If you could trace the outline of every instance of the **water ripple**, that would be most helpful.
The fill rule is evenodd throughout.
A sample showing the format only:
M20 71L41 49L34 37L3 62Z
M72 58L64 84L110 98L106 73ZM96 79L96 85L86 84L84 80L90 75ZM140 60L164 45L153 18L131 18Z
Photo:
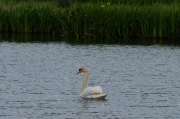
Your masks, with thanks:
M132 119L163 119L167 118L169 119L180 118L180 92L179 94L180 84L180 66L179 62L180 56L180 47L164 46L131 46L109 45L70 45L63 43L5 43L0 43L0 48L1 52L0 57L0 118L7 119L15 118L13 119L50 118L56 119L63 118L75 118L79 119L84 118L92 119L96 118L103 119L117 119L121 118ZM82 66L88 66L90 75L89 78L88 86L100 85L103 89L104 93L108 94L107 99L103 101L89 100L85 100L80 98L79 94L83 77L84 74L76 75L77 69Z

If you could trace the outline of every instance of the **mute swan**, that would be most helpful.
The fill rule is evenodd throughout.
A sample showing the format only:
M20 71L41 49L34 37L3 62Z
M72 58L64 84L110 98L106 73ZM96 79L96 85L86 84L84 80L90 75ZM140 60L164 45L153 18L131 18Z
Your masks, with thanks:
M107 94L103 94L102 90L100 86L92 87L90 87L86 88L88 77L88 69L86 67L82 67L82 69L81 67L77 73L78 74L82 72L84 72L84 78L82 86L80 95L81 95L82 98L95 99L106 99L104 98L108 95Z

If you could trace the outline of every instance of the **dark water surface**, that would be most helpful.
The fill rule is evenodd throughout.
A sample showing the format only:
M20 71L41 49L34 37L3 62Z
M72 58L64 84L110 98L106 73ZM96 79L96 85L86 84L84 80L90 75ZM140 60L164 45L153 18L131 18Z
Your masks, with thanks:
M29 43L1 42L0 47L0 118L5 119L63 119L67 118L78 119L156 119L176 119L180 118L180 47L176 46L172 46L152 45L148 46L132 45L105 45L101 44L97 45L74 45L63 42ZM108 94L107 99L103 101L87 100L81 99L79 94L83 78L83 74L76 75L78 69L82 66L88 66L90 73L88 86L93 86L100 85L102 88L104 93Z

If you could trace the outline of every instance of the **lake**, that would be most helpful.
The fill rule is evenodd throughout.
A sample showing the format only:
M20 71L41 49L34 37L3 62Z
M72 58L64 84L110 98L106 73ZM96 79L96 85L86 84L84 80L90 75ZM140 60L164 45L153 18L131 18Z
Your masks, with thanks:
M157 45L114 44L109 44L97 43L95 44L71 43L63 41L57 42L8 42L1 39L0 46L0 118L5 119L77 119L157 119L180 119L180 48L178 45ZM88 100L80 98L80 93L83 77L83 73L77 75L78 68L85 66L89 69L89 75L88 86L102 86L103 92L108 94L105 100L98 101L96 100Z

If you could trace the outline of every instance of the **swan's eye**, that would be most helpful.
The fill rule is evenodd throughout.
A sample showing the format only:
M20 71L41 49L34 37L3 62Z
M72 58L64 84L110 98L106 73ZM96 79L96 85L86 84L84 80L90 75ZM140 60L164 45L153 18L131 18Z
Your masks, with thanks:
M79 69L79 71L82 71L82 69Z

